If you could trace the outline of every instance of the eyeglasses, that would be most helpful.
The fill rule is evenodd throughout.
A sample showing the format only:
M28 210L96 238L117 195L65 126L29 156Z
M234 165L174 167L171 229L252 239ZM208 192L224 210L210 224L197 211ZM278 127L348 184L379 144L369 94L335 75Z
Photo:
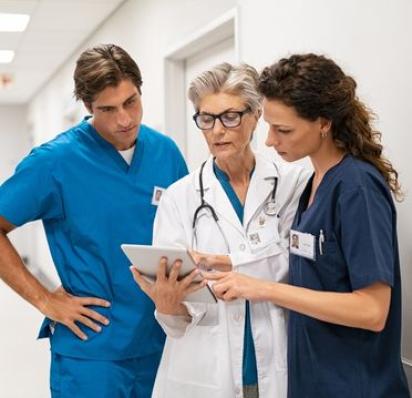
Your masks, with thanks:
M200 113L198 112L193 115L193 119L199 129L204 130L210 130L214 128L215 122L218 118L222 124L226 128L233 128L237 127L241 124L242 116L252 110L248 106L245 110L241 111L226 111L216 115L207 113Z

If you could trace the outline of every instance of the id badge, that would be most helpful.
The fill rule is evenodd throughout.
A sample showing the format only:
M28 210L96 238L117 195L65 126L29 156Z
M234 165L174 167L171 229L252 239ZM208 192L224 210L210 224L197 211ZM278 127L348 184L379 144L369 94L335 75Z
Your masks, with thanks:
M315 249L316 237L313 235L308 233L304 233L294 230L290 230L290 236L289 249L290 253L303 257L307 258L314 261L316 260L316 253Z
M151 204L157 206L158 206L159 203L162 195L165 190L165 188L157 187L159 186L154 186Z
M279 221L277 217L269 217L264 215L260 215L255 221L253 225L254 228L249 232L247 234L250 245L253 249L259 249L263 248L272 243L279 241L278 223Z

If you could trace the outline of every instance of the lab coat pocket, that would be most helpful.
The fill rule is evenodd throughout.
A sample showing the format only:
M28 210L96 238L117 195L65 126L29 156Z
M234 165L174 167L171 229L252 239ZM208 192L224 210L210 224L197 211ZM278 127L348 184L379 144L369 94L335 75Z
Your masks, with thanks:
M219 351L220 344L219 331L219 325L214 326L197 326L190 330L184 337L177 339L173 339L170 349L170 358L174 358L175 362L170 364L168 371L168 378L176 382L191 385L200 385L214 388L218 386L218 381L220 377L219 355L223 355Z

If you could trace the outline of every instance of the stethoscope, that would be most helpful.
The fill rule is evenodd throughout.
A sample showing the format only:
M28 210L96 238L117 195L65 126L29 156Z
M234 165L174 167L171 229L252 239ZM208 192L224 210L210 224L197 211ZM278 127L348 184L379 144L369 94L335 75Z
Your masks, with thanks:
M264 213L268 216L278 216L278 214L276 210L276 195L278 183L278 176L270 177L271 178L273 178L274 182L273 188L270 197L269 201L265 203L264 208ZM277 166L274 164L276 168L277 170Z
M194 245L197 240L196 233L196 226L199 214L203 210L209 211L218 227L225 242L226 247L229 251L230 246L221 226L219 218L213 206L206 202L204 195L203 172L207 161L202 163L199 173L200 202L200 205L195 209L193 217L192 226L193 235L192 244L192 248L194 248ZM276 196L278 184L278 176L272 177L267 177L274 180L273 187L269 199L265 204L263 208L263 212L268 216L278 216L276 208ZM277 164L273 163L278 175L279 175Z

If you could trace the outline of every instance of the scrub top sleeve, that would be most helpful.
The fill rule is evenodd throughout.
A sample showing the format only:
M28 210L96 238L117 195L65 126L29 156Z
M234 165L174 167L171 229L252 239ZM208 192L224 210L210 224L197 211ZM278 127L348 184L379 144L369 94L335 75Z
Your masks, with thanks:
M341 221L341 229L339 233L341 237L341 247L348 269L353 291L372 285L377 282L382 282L392 286L394 282L394 270L395 266L393 232L393 215L392 207L386 196L375 189L360 188L341 195L338 204L339 217Z
M57 185L52 175L52 172L54 168L51 156L47 153L40 151L34 151L17 166L15 174L2 184L0 188L0 215L17 227L29 222L38 219L49 220L57 219L63 217L63 208Z

